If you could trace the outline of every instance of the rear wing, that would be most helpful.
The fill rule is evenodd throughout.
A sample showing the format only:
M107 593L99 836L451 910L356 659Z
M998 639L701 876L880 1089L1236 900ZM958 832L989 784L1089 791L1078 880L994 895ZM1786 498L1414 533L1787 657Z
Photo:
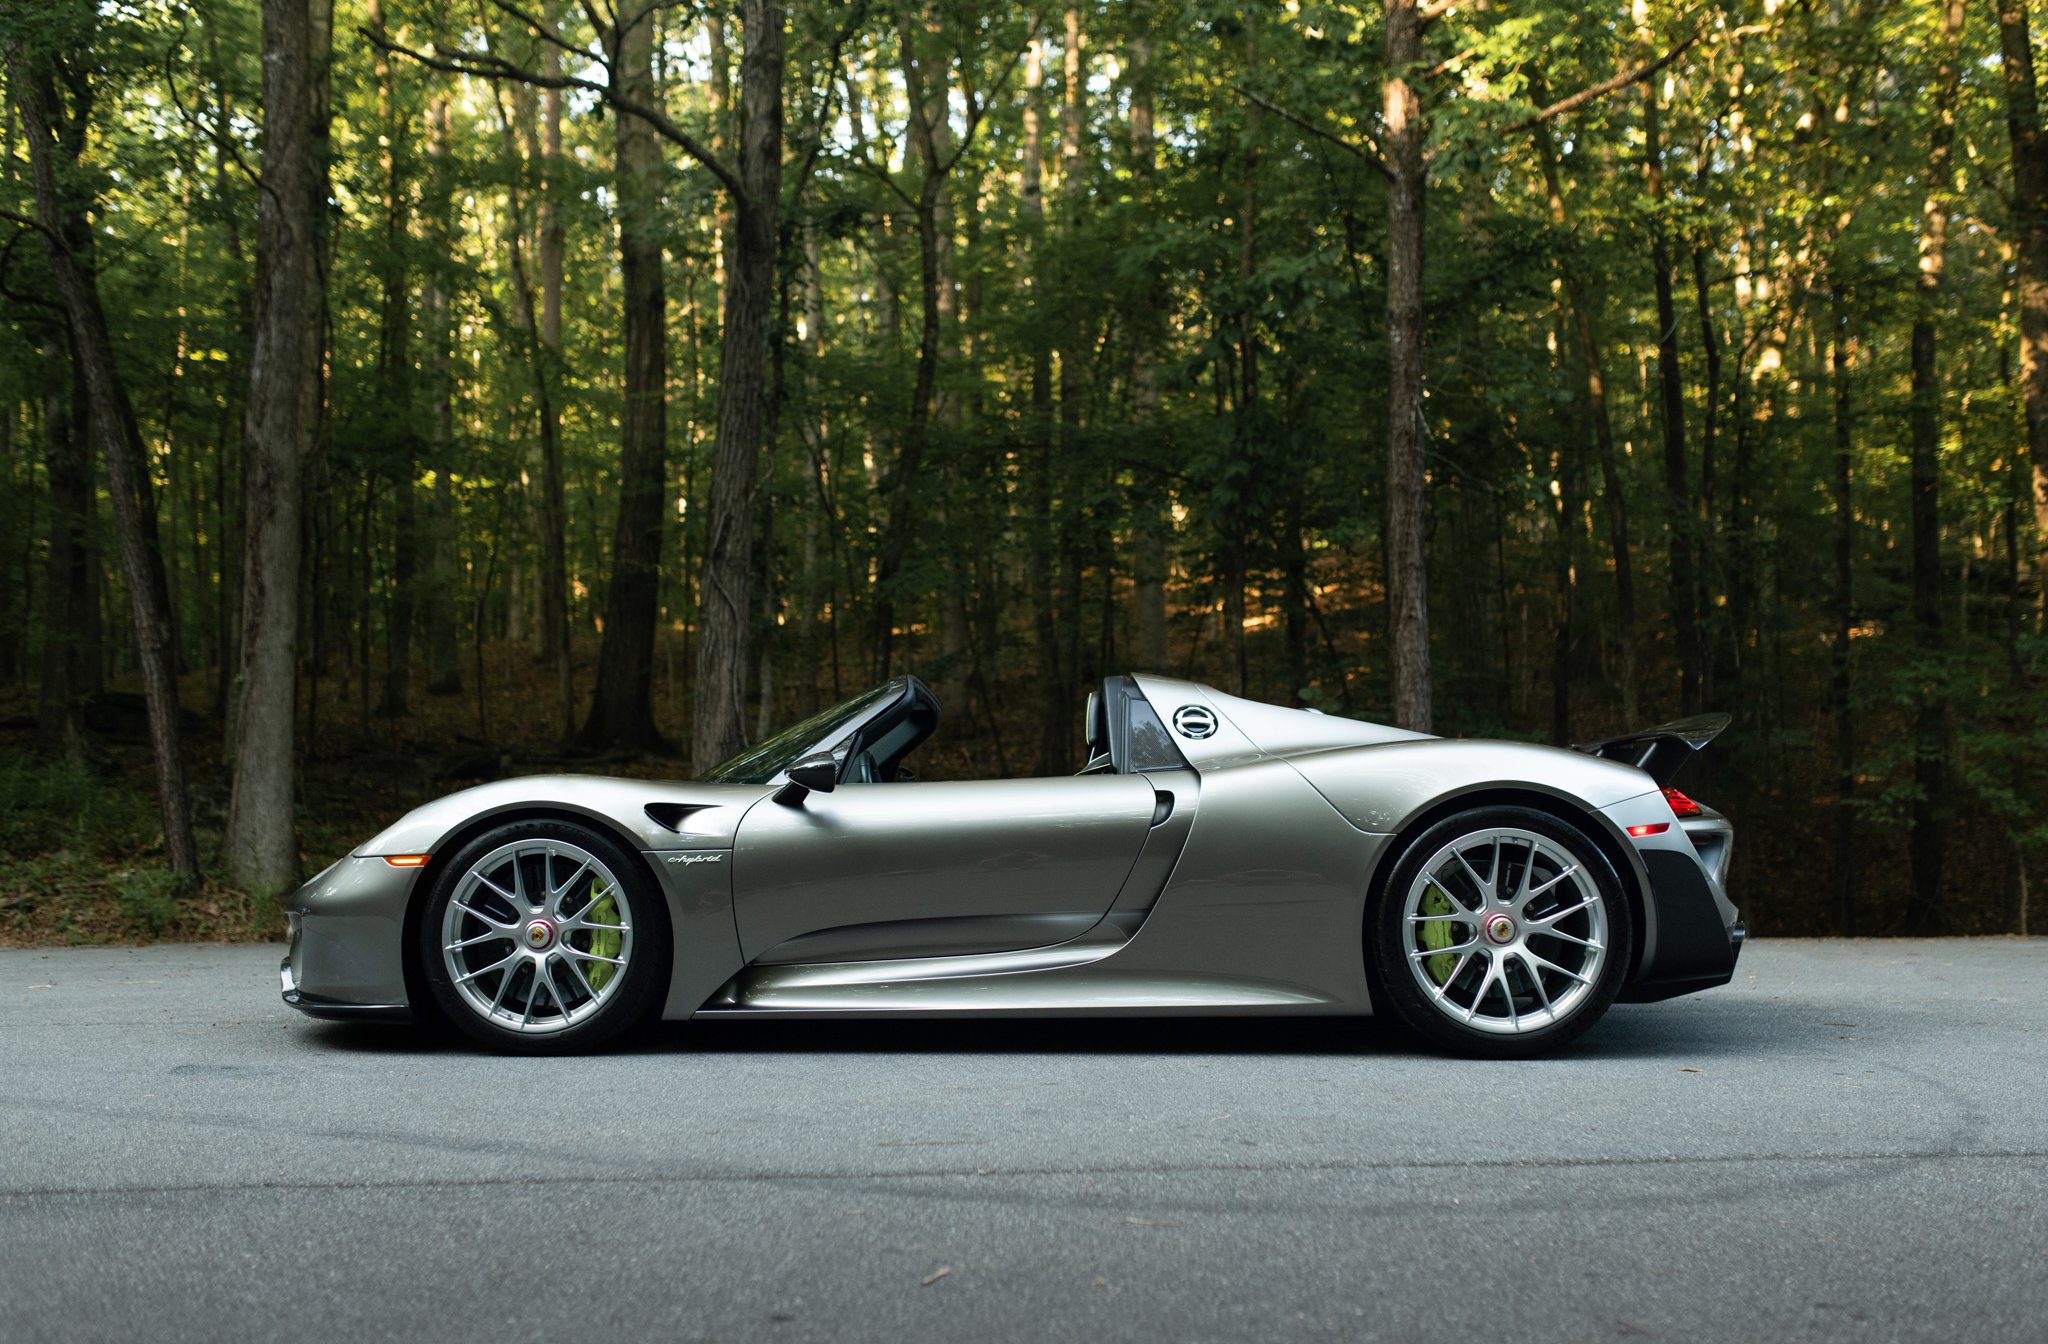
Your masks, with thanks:
M1724 712L1689 717L1622 736L1574 745L1573 750L1635 766L1649 774L1660 787L1670 787L1685 763L1732 723L1732 716Z

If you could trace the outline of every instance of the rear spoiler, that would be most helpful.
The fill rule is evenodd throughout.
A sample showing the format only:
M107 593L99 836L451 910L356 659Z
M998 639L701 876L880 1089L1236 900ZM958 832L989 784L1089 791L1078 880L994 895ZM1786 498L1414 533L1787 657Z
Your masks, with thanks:
M1660 787L1670 786L1684 765L1732 722L1732 716L1724 712L1689 717L1622 736L1574 745L1573 750L1635 766L1649 774Z

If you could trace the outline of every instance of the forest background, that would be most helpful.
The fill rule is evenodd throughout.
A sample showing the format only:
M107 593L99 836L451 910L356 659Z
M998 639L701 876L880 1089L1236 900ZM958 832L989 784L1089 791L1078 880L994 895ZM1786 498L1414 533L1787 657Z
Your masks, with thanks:
M921 674L948 708L923 777L1072 771L1085 689L1106 672L1160 670L1251 696L1446 733L1572 742L1703 709L1736 716L1683 782L1741 828L1734 886L1761 933L2024 932L2042 853L2048 492L2048 176L2027 0L1435 0L1021 4L955 0L0 0L0 941L274 935L276 893L416 802L477 779L544 769L684 775L883 675Z

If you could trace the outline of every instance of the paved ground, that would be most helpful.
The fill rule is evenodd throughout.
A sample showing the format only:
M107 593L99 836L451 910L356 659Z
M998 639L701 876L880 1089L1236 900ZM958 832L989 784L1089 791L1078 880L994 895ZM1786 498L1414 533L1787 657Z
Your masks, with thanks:
M0 1342L96 1339L1196 1340L2048 1340L2048 942L1753 943L1735 986L1683 1001L1617 1009L1565 1059L1523 1064L1457 1062L1422 1054L1391 1027L1369 1023L739 1024L671 1029L632 1054L527 1062L428 1048L408 1029L316 1025L279 1004L271 948L0 952Z

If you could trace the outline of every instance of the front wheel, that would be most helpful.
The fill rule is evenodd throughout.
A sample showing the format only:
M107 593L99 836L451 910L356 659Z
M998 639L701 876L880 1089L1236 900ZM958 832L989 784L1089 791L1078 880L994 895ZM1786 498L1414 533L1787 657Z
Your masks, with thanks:
M632 854L591 827L555 820L530 820L500 825L465 845L439 873L420 923L418 951L426 982L443 1015L466 1035L497 1050L520 1054L561 1053L596 1047L649 1016L666 981L671 932L665 903Z
M1400 1017L1429 1041L1461 1053L1492 1057L1530 1057L1557 1049L1590 1028L1612 1002L1626 973L1633 914L1613 867L1596 844L1576 828L1535 809L1489 806L1457 814L1430 828L1404 851L1374 907L1368 950L1380 987Z

